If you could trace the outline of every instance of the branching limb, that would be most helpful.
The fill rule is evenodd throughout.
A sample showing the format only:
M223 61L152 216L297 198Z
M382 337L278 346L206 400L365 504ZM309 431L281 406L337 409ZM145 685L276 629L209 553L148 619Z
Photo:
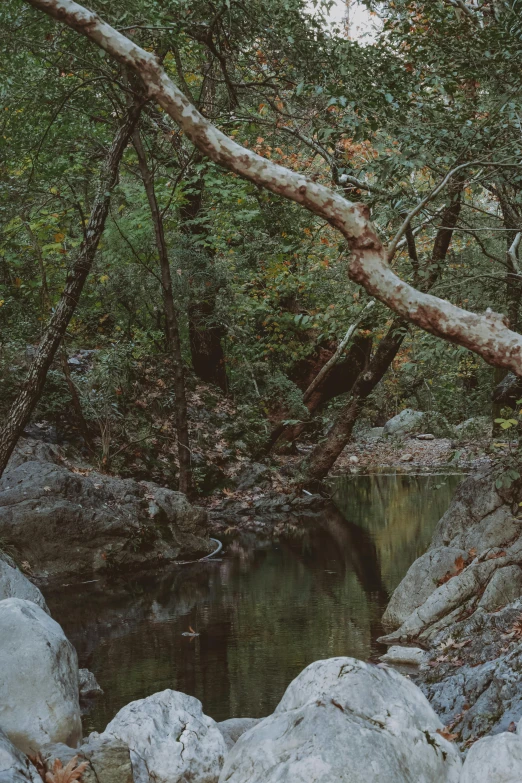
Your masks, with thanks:
M383 246L370 220L368 206L350 202L339 194L303 176L256 154L229 138L202 116L170 79L155 56L141 48L104 22L95 14L71 0L26 0L33 6L66 24L91 40L124 65L129 67L139 75L150 97L156 100L201 152L223 167L278 195L298 203L327 221L343 234L351 251L349 274L351 279L364 287L369 294L384 303L399 316L433 334L460 345L480 355L490 364L507 368L522 376L522 336L510 330L500 315L489 312L480 316L458 307L449 302L417 290L400 279L391 269L388 262L389 254ZM416 207L409 219L420 212L423 206L443 188L450 177L467 164L462 164L447 175L444 181ZM400 233L393 242L390 250L394 251L405 229L404 223Z

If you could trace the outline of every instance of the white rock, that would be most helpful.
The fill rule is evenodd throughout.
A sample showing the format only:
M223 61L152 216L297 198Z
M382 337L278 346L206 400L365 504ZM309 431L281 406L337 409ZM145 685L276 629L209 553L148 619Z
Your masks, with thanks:
M78 668L76 652L65 636L60 626L35 603L17 598L9 598L0 602L0 725L13 744L25 753L33 753L43 745L52 742L62 742L72 747L76 747L81 737L81 725L78 686Z
M417 434L416 439L424 441L430 441L435 439L435 435L427 433L425 434Z
M33 583L29 581L10 559L0 554L0 600L14 597L32 601L42 608L45 612L49 613L45 600L41 592Z
M476 742L469 751L463 766L460 783L520 783L522 779L522 740L519 735L506 732L486 737Z
M402 462L409 462L413 461L414 458L412 454L408 453L404 453L406 454L401 455L400 460Z
M241 737L228 755L219 779L222 783L458 783L461 769L460 755L456 747L436 732L442 725L422 693L412 682L391 669L363 663L352 658L335 658L317 662L306 668L290 685L273 715L265 719Z
M168 689L141 700L132 702L123 708L107 726L101 738L114 737L126 743L129 747L135 783L151 783L216 783L227 751L225 741L214 720L203 713L201 703L193 697Z
M355 455L353 455L349 457L349 462L353 464L358 464L359 460L359 458Z
M393 646L388 649L387 653L380 657L380 660L387 663L396 664L421 666L427 658L427 653L420 648L413 647Z
M228 751L236 743L239 737L259 723L260 723L262 719L249 718L232 718L218 723L217 725L225 740Z
M41 778L27 757L16 748L0 729L0 783L42 783Z

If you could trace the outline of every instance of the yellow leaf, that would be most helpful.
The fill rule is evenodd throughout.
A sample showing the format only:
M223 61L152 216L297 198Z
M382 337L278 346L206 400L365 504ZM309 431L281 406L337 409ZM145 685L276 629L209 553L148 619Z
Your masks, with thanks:
M107 282L109 280L109 276L106 274L100 276L99 281L103 283Z
M54 235L54 239L56 243L59 243L63 241L65 237L65 234L59 232Z

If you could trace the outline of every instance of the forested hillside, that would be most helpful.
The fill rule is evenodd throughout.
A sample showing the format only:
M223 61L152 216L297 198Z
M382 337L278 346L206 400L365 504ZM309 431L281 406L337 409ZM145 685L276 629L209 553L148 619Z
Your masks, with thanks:
M17 1L2 5L1 270L2 453L4 462L28 416L50 423L62 437L80 438L93 464L127 475L149 475L185 489L199 482L197 463L213 461L216 435L206 442L206 421L227 418L217 437L225 450L246 458L288 449L302 436L316 445L299 475L322 478L345 446L358 419L377 427L405 407L441 412L452 423L491 412L491 390L502 377L474 353L430 335L372 299L361 284L349 279L350 247L328 221L220 167L194 145L128 70L82 37ZM101 16L159 60L168 75L203 116L243 147L367 206L380 241L394 244L391 267L405 282L482 315L490 307L516 332L519 321L520 138L519 63L521 55L519 8L488 4L467 13L450 3L373 3L382 31L375 40L351 40L348 30L328 25L328 4L309 8L301 1L258 3L97 4ZM25 382L25 412L16 416L17 395ZM37 347L43 336L50 350L38 363ZM312 389L311 383L334 356L338 359Z

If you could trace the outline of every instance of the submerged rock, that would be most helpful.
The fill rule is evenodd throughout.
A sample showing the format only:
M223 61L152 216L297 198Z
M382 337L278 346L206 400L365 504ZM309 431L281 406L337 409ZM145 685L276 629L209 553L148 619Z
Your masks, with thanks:
M0 726L17 748L26 753L33 753L48 742L62 742L72 747L76 747L81 737L81 726L79 702L77 657L74 648L66 638L60 626L34 602L15 598L10 598L0 602Z
M79 671L79 692L81 701L89 701L105 693L98 683L93 673L87 669L81 668Z
M16 748L0 728L0 783L43 783L36 770L27 757Z
M368 664L349 658L335 658L310 664L290 685L273 715L263 720L240 738L229 753L219 779L220 783L369 783L458 783L461 766L460 757L456 747L441 736L442 724L419 689L411 682L393 670Z
M197 783L216 783L222 766L227 748L224 738L214 720L204 714L201 703L193 697L171 690L166 690L142 700L135 701L124 707L107 726L100 738L104 740L112 738L123 742L129 747L134 779L134 783L173 783L177 781L193 781Z
M92 472L77 472L51 462L31 460L5 472L0 480L0 537L15 544L21 558L29 562L36 576L43 578L68 577L118 569L136 569L171 561L181 556L190 557L209 553L212 546L206 537L206 512L191 505L183 494L149 483L113 477Z

